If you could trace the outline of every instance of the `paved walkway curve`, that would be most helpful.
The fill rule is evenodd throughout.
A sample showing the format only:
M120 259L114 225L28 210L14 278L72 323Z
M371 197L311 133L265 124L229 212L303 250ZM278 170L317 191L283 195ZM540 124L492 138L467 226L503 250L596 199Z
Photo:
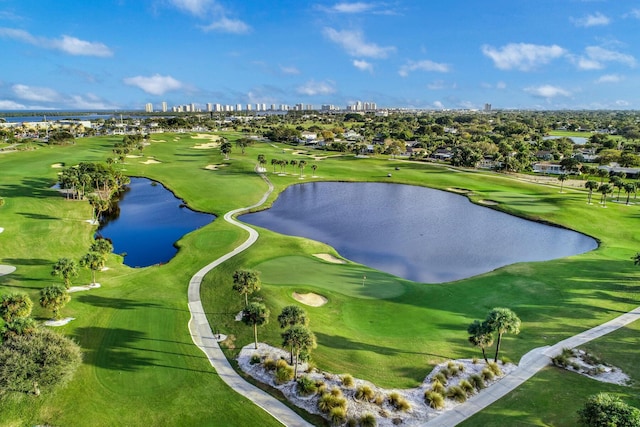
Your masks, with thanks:
M274 187L264 174L259 174L268 185L269 189L258 203L249 207L237 209L224 214L224 220L249 232L249 238L235 249L212 262L201 269L190 280L188 290L188 301L191 318L189 322L189 329L193 341L206 355L208 359L222 380L234 390L250 400L263 409L284 425L289 426L312 426L291 409L267 393L245 381L232 367L220 348L207 319L200 298L200 288L202 280L208 272L222 263L250 247L258 238L257 231L235 220L233 216L239 213L262 205L273 191Z
M423 425L430 427L450 427L455 426L504 396L529 379L539 371L551 363L551 358L561 353L563 348L574 348L590 341L601 337L633 322L640 319L640 306L633 310L610 321L559 342L552 346L547 346L534 349L522 357L518 365L517 369L466 402L449 411L443 413Z

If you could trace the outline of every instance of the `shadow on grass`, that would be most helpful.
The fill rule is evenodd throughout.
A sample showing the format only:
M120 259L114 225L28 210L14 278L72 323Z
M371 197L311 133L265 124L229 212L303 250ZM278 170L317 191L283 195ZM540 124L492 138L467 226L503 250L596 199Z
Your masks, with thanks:
M40 214L36 213L22 212L17 212L17 214L25 217L30 219L43 220L56 220L60 219L59 217L55 217L48 215Z
M384 347L372 344L358 342L346 337L332 335L316 332L315 334L319 343L327 347L340 349L342 350L347 349L367 351L386 356L392 356L400 354L414 354L437 357L447 359L449 358L449 356L425 352L408 351L398 348Z
M28 266L34 266L51 265L55 264L50 260L37 258L3 258L1 263L6 264L17 266L21 265Z
M156 308L165 308L157 304L145 302L139 302L134 300L119 298L114 298L91 295L81 295L76 298L79 302L102 308L112 308L126 310L151 307Z
M20 184L11 184L0 186L0 193L2 193L5 198L23 197L36 198L48 198L56 195L57 191L50 189L53 180L46 178L24 178Z

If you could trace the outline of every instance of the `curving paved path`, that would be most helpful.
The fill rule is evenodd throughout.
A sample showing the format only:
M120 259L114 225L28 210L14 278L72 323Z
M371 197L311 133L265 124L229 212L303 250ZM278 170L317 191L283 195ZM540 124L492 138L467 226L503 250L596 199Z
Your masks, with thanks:
M269 189L258 203L249 207L237 209L224 214L224 220L249 232L249 238L235 249L212 262L201 269L190 279L188 290L188 303L191 316L189 323L189 329L193 341L206 355L208 359L222 380L234 390L252 401L286 426L313 426L292 410L272 396L247 382L238 375L222 352L206 317L200 298L200 288L202 280L208 272L222 263L250 247L258 238L257 231L235 220L233 216L239 213L262 205L272 192L274 187L264 174L259 174L268 185Z
M474 396L464 403L449 411L443 413L423 425L430 427L450 427L455 426L488 406L504 396L529 379L539 371L551 363L551 358L561 353L563 348L574 348L590 341L601 337L633 322L640 319L640 306L633 310L610 321L559 342L554 345L537 348L524 355L518 364L518 368L479 394Z

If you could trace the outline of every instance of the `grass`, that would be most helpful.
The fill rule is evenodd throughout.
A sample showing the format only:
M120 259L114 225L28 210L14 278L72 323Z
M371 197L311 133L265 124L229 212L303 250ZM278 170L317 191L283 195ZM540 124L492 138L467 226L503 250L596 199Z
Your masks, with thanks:
M471 201L493 200L502 211L575 229L599 239L601 248L586 254L543 263L519 263L473 278L437 285L414 283L353 263L338 265L317 260L311 253L337 253L325 244L264 231L255 246L209 273L203 281L202 300L214 329L235 337L235 348L252 342L252 330L233 319L244 303L231 289L231 275L236 268L255 268L262 272L263 288L258 294L271 310L271 322L259 330L259 340L281 345L280 330L275 319L282 307L295 303L292 292L315 292L326 296L330 303L318 308L306 307L319 347L311 354L319 368L337 373L346 372L385 387L411 387L421 382L434 365L445 360L479 355L467 342L466 326L495 306L509 306L523 321L519 336L505 336L501 353L515 361L532 348L551 344L635 308L640 270L628 259L639 250L638 207L608 202L608 209L586 205L586 191L571 189L560 195L555 187L525 183L504 175L458 170L379 158L355 159L352 155L315 161L308 154L294 155L288 147L259 144L249 147L244 157L235 148L229 161L224 161L217 150L197 150L192 147L201 142L186 134L163 134L143 152L162 163L145 165L144 158L127 160L126 174L159 180L194 209L221 215L226 211L257 202L267 187L253 171L258 153L270 158L306 158L309 162L302 182L289 166L287 176L268 175L277 189L269 200L270 204L286 186L311 180L311 164L318 164L315 180L381 181L470 190ZM125 267L117 255L109 256L109 270L98 274L103 288L74 296L61 314L78 319L60 329L77 340L85 350L85 362L70 385L52 395L38 398L11 395L2 399L0 418L10 425L43 424L70 425L244 425L260 420L262 425L277 425L269 416L226 387L192 343L187 328L186 286L192 273L246 239L246 233L219 220L180 239L178 256L163 266L135 269ZM0 291L27 290L35 300L39 289L59 280L50 276L51 265L62 256L79 258L90 244L93 228L83 220L90 218L88 202L68 202L47 187L54 184L58 170L50 166L61 161L66 165L107 159L116 137L81 140L76 145L0 155L0 194L7 202L0 210L0 263L18 266L16 273L0 278ZM547 395L548 386L570 387L576 402L596 389L591 381L548 369L514 392L519 398L506 398L486 411L495 424L501 419L530 423L548 419L561 426L576 422L556 397ZM618 345L607 346L610 359L628 358L628 365L637 364L637 355ZM75 284L88 283L91 272L84 270ZM217 171L205 170L206 164L229 164ZM49 315L37 308L35 315L42 318ZM226 353L232 358L238 349L228 348ZM533 403L517 410L527 398ZM227 134L232 142L240 134ZM363 289L361 276L368 276Z

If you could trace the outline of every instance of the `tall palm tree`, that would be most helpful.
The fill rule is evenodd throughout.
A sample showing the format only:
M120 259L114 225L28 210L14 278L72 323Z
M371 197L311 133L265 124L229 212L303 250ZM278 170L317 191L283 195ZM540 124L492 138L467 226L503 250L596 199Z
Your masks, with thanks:
M560 174L557 178L561 183L560 192L561 194L563 192L563 188L564 180L565 182L568 178L568 175L563 173L564 174Z
M485 321L489 330L498 333L494 362L497 362L502 338L504 333L518 334L520 330L521 321L513 311L507 308L493 308Z
M623 187L627 195L626 204L627 205L631 204L630 203L630 194L636 191L636 185L633 183L625 183Z
M297 378L297 370L300 352L303 350L309 350L316 347L316 341L315 336L306 326L298 324L291 327L281 335L283 339L283 345L286 346L291 347L295 353L294 374L294 378Z
M488 360L486 354L485 349L489 347L493 344L493 336L487 322L481 322L477 320L473 320L475 321L469 325L467 331L470 335L468 339L471 344L477 347L481 348L484 360L488 363Z
M248 305L248 295L260 290L261 284L258 271L250 270L236 270L233 275L233 290L245 296L245 307L249 306Z
M67 289L71 287L72 278L78 276L78 267L77 263L73 260L68 258L60 258L54 265L51 274L53 276L61 276L64 284Z
M229 160L229 154L231 153L232 149L231 143L229 142L225 139L223 139L223 141L220 147L220 150L223 155L225 160Z
M283 308L281 313L277 319L280 326L283 329L287 327L291 327L297 325L301 325L306 326L308 323L308 319L306 311L302 308L298 306L294 305L290 305ZM293 346L290 346L290 364L293 364Z
M291 167L294 168L298 164L297 160L293 159L289 161L289 165L293 166ZM295 172L295 169L294 170Z
M256 350L257 348L257 326L267 324L270 312L263 303L253 302L244 308L242 315L242 320L246 325L253 326L254 332L254 344Z
M588 196L588 204L591 204L591 200L593 191L594 190L598 188L598 184L596 181L590 180L585 183L585 189L586 187L589 191Z
M280 164L279 163L279 160L275 158L272 158L270 162L273 167L273 172L275 175L276 171L276 165Z
M601 207L606 207L606 198L607 194L612 192L612 188L611 188L610 184L604 183L606 184L601 184L598 189L598 191L602 194L600 203L604 206Z
M305 167L307 163L305 160L300 160L298 164L298 166L300 170L300 178L304 177L303 176L303 172Z
M104 268L106 260L105 255L101 253L97 252L89 252L83 256L80 260L80 265L84 267L89 268L92 272L92 283L95 284L96 282L96 272Z
M314 164L311 166L313 171L313 176L315 176L315 172L316 172L318 166L315 164Z
M597 170L597 174L601 179L600 183L602 186L604 178L608 177L609 176L609 172L607 170L603 169L599 169Z
M60 311L70 300L69 292L63 287L58 285L54 285L41 289L39 303L43 308L51 310L55 319L60 319Z

